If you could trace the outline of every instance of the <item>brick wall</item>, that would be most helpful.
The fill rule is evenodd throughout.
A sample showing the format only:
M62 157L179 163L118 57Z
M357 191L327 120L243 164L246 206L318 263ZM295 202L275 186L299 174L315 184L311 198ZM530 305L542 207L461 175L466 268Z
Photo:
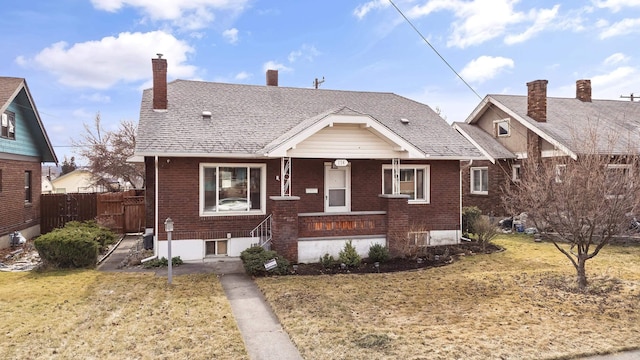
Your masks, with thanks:
M178 240L182 231L184 238L192 237L194 232L223 234L230 233L234 236L242 236L259 224L266 217L262 215L236 216L219 216L199 217L199 166L200 162L221 163L232 162L225 159L177 158L159 158L159 198L160 240L165 238L162 224L168 216L174 220L174 239ZM459 161L431 161L430 166L430 204L409 204L408 209L409 224L419 224L422 229L453 230L459 229ZM292 172L292 195L300 197L297 205L299 213L324 212L324 162L332 160L312 159L293 159ZM370 160L351 160L352 211L381 211L387 206L379 196L382 186L382 163L390 164L390 161ZM267 196L280 196L280 182L275 178L280 176L280 158L271 160L239 160L233 162L267 164ZM154 209L153 200L153 159L149 158L146 162L147 168L147 223L153 224ZM318 188L318 194L307 194L305 188ZM272 213L272 202L267 200L266 209L268 214Z
M481 161L474 161L472 165L468 166L466 162L462 162L463 200L463 206L476 206L481 209L483 214L493 216L506 216L506 212L503 205L503 194L502 190L505 185L511 181L512 173L511 167L514 162L512 161L496 160L496 165L487 160ZM470 167L488 167L488 195L471 194L470 181Z
M41 166L40 162L30 162L11 160L0 160L0 169L2 174L0 196L0 236L4 235L17 230L22 230L40 223L40 205L41 183ZM29 204L25 204L25 171L31 171L32 189L32 202Z

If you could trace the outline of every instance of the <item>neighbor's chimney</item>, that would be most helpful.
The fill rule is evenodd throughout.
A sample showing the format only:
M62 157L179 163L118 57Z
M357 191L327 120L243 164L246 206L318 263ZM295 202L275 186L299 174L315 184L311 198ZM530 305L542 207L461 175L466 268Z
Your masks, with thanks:
M278 70L267 70L266 75L266 85L269 86L278 86Z
M546 122L547 118L547 80L538 80L527 83L528 90L527 103L527 115L539 122Z
M166 59L162 59L162 54L157 54L158 58L152 59L153 81L153 109L157 109L166 110L168 105L167 94L167 63Z
M592 90L591 89L591 81L587 79L582 79L584 80L577 80L576 83L576 98L583 102L591 102L592 98L591 97Z

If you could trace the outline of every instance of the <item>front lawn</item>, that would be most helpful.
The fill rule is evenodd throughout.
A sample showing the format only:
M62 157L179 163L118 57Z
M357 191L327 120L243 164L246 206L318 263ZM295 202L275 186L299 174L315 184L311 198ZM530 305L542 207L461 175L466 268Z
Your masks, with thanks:
M0 272L0 318L3 322L0 337L0 359L244 359L248 358L241 336L222 288L215 275L182 275L174 278L172 289L168 288L165 278L143 273L102 273L93 270L39 273L12 273Z
M575 293L575 271L568 260L550 243L536 243L527 235L500 236L495 242L507 250L500 253L464 257L449 266L399 273L269 277L256 280L287 331L306 359L527 359L566 358L640 348L640 247L608 246L595 258L587 262L587 272L591 285L589 294Z

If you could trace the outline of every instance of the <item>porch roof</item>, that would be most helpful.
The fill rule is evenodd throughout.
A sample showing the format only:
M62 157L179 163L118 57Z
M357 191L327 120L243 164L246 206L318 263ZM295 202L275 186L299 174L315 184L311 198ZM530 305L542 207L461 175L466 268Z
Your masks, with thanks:
M428 106L392 93L386 93L229 84L196 81L176 80L167 85L168 110L158 111L152 109L152 88L143 92L135 156L148 156L249 157L267 157L269 151L283 144L289 139L317 124L331 114L367 117L383 136L397 144L402 143L424 158L437 159L454 159L485 158L477 149ZM203 118L203 111L212 113L210 118Z

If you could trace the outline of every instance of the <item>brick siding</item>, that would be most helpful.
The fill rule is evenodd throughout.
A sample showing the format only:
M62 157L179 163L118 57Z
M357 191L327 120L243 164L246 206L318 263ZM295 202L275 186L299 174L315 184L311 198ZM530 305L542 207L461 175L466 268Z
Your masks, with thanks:
M5 235L11 232L25 229L40 224L40 205L41 183L41 166L40 162L31 162L11 160L0 160L0 169L2 173L0 195L0 236ZM29 204L25 204L25 188L24 175L25 171L31 171L32 189L32 202Z

